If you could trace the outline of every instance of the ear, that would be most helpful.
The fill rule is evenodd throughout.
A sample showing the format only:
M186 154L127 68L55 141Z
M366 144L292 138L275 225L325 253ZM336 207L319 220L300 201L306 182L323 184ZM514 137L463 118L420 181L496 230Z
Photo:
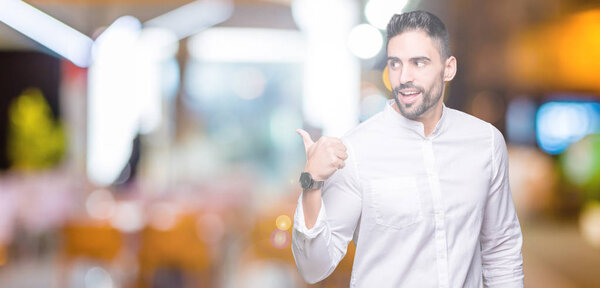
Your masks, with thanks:
M444 81L447 82L451 81L454 77L456 73L457 69L457 62L455 57L454 56L450 56L447 60L446 58L444 74Z

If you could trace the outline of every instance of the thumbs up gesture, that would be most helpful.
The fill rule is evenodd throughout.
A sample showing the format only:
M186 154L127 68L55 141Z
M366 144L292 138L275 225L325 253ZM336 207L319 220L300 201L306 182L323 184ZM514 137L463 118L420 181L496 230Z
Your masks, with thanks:
M305 171L311 174L314 180L319 181L323 181L329 178L336 171L344 167L347 157L346 148L342 141L338 138L322 136L317 142L314 142L309 134L300 128L295 131L302 137L304 144L306 156L306 160Z

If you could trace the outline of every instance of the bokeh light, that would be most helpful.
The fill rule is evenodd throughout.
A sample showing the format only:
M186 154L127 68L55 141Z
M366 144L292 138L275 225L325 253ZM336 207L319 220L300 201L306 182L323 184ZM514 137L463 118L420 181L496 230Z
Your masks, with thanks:
M587 243L595 247L596 248L600 248L600 202L595 201L589 203L584 207L580 216L580 228L583 236Z
M86 272L84 282L85 280L85 288L114 288L113 281L110 274L104 269L100 267L93 267Z
M98 189L89 194L86 200L85 204L87 212L92 218L102 220L106 220L110 218L114 214L115 210L115 202L113 196L111 192L105 189Z
M374 26L381 30L385 30L388 23L391 18L394 14L400 14L408 3L408 0L370 0L365 7L365 15L369 23Z
M284 231L277 229L275 229L271 234L270 239L271 243L275 248L279 249L283 249L288 247L290 243L291 239L291 237L288 231Z
M377 55L381 49L383 44L383 38L380 31L374 27L370 25L366 24L360 24L352 29L349 35L348 40L348 45L353 54L360 58L364 59L368 59L373 57Z
M131 201L121 201L117 202L115 212L113 216L110 220L112 226L119 230L123 232L128 233L136 232L141 230L145 224L145 219L143 216L142 209L139 203Z
M281 215L276 218L276 225L279 230L285 231L289 229L291 227L292 223L290 217L286 215Z
M600 201L600 134L593 134L585 137L572 145L565 151L560 160L566 177L574 184L578 187L582 188L588 195L584 195L586 196Z
M162 231L167 231L171 229L176 225L178 218L179 210L177 206L171 203L167 202L161 202L159 203L155 203L150 206L149 213L149 225L155 229Z
M388 91L392 91L392 89L389 77L389 71L387 66L387 64L382 73L382 80L384 84Z
M558 154L562 152L571 144L579 140L590 133L599 132L600 128L600 103L588 102L563 102L549 102L542 105L538 110L536 119L537 127L536 133L539 147L550 154Z

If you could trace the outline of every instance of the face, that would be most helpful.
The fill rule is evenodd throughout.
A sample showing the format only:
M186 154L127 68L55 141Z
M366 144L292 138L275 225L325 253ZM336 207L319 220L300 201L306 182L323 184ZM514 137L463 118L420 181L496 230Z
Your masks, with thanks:
M399 112L408 119L419 120L425 117L437 107L441 109L442 103L441 99L444 91L444 82L453 79L456 69L456 61L453 56L443 61L436 44L424 31L408 31L393 37L388 44L388 59L387 63L392 90Z

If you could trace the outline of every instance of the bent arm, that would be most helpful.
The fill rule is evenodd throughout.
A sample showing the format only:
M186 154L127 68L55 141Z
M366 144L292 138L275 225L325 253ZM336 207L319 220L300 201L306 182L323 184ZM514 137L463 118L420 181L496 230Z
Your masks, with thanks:
M300 196L294 217L294 224L292 244L292 250L299 273L307 283L316 283L328 277L335 269L346 253L347 247L352 238L360 217L362 203L355 161L349 146L349 155L344 168L337 171L327 180L321 191L306 191ZM320 196L320 207L316 221L310 229L306 227L303 200L304 196ZM316 193L320 193L316 195L304 195L304 193Z

